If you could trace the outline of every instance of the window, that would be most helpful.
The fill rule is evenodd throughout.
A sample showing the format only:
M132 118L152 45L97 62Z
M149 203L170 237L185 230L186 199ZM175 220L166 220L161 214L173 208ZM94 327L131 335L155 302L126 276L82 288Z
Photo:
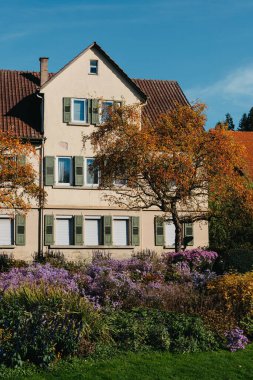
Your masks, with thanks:
M13 221L12 219L7 217L3 218L1 216L0 221L0 244L1 246L5 246L12 245L13 243Z
M72 158L70 157L58 157L57 160L57 167L58 181L57 179L58 184L69 185L72 183Z
M96 246L102 244L102 240L101 236L102 232L101 227L101 217L97 216L91 216L85 218L85 245L92 246Z
M73 243L73 218L70 216L62 216L64 217L60 217L56 218L55 244L58 245L72 245Z
M129 218L123 217L115 217L113 220L113 245L118 246L125 246L129 245Z
M98 60L90 60L90 74L96 74L97 76L98 72Z
M71 112L71 121L74 122L83 123L87 123L88 119L88 112L87 99L71 99L72 103Z
M165 246L170 247L174 247L175 245L175 227L173 222L171 221L167 221L165 224L164 228L165 236Z
M108 119L110 115L109 111L111 107L112 107L114 102L112 101L103 101L101 105L101 112L100 119L100 123L102 123L108 120Z
M98 185L99 183L99 169L93 166L94 160L94 158L86 158L86 185Z

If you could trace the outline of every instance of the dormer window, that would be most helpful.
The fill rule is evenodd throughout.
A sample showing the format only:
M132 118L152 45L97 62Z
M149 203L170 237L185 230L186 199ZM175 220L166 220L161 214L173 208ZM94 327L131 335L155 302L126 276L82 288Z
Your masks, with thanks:
M88 119L88 114L87 99L72 99L72 104L71 111L72 115L71 116L71 121L74 122L83 123L87 123Z
M93 74L97 75L98 73L98 60L90 60L90 72L88 73Z

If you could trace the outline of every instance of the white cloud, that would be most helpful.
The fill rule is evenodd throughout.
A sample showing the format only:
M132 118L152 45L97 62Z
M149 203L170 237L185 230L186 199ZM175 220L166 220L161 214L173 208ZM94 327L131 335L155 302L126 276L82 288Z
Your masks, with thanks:
M15 39L23 37L29 34L27 33L29 32L15 32L11 33L8 33L0 34L0 41L2 42L11 40L15 40Z

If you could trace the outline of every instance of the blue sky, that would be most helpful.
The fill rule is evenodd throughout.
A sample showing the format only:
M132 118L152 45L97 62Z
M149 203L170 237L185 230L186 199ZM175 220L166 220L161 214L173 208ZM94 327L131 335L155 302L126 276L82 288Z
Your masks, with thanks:
M125 1L113 0L42 0L12 0L8 2L0 0L1 9L0 18L0 68L22 70L38 70L39 66L38 57L49 56L49 70L55 72L93 41L97 41L102 47L126 72L131 78L170 79L178 81L190 101L200 100L208 104L207 114L208 118L207 127L212 127L220 120L224 119L225 113L230 112L237 124L243 112L248 112L253 105L253 51L252 47L253 25L253 0L129 0Z

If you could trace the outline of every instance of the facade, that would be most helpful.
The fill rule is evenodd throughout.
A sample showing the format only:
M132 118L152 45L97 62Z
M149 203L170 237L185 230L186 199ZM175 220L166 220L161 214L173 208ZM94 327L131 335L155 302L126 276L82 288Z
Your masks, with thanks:
M13 253L16 258L31 260L31 255L35 252L51 249L63 252L67 258L75 260L91 257L93 251L100 250L110 251L113 257L121 258L130 255L133 251L147 248L156 250L173 249L175 231L172 222L167 222L160 225L157 217L162 213L158 210L133 211L106 204L104 197L104 191L99 189L99 171L89 172L94 157L90 146L83 148L82 136L88 134L100 125L107 116L107 108L113 104L139 104L144 115L154 121L157 115L170 109L176 101L188 105L187 99L176 81L130 79L123 71L97 44L93 43L54 75L47 72L48 58L40 58L40 73L2 70L0 74L0 129L5 132L12 129L18 137L30 140L36 147L40 160L36 163L38 171L38 180L47 192L47 203L42 207L33 206L25 218L16 217L14 210L2 210L0 218L0 250ZM189 245L196 247L208 245L208 226L206 222L196 222L184 225L184 232Z

